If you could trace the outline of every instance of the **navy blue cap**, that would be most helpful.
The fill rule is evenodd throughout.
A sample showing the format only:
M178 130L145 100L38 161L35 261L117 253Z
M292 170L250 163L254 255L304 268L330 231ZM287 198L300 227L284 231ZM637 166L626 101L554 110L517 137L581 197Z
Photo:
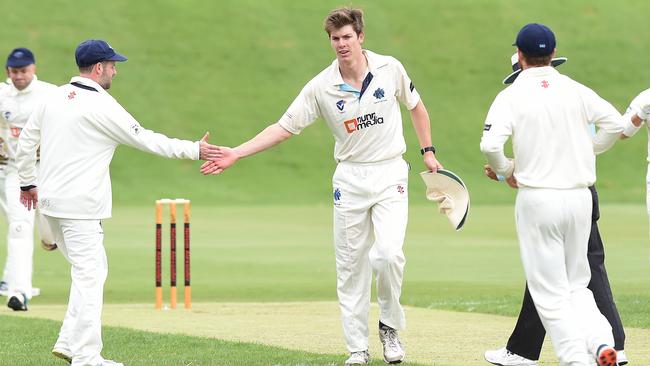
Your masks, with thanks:
M100 40L86 40L78 45L75 52L75 56L76 62L79 67L87 67L103 61L126 61L128 58L116 52L106 41Z
M7 59L6 66L7 67L17 68L21 68L35 63L35 58L33 54L29 49L25 48L17 48L12 50Z
M516 41L513 45L517 46L526 56L546 56L551 55L556 46L556 41L554 33L549 28L544 25L536 23L531 23L524 26L519 32L517 36Z

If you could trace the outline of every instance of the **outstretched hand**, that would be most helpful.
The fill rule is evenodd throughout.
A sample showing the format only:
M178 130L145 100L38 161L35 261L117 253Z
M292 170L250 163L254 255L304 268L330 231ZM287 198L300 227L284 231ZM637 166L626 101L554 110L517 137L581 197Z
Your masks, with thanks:
M27 191L21 191L20 196L20 200L23 205L29 210L38 208L37 207L38 201L38 192L36 187L34 187Z
M240 157L234 149L229 147L217 146L216 158L206 162L202 165L200 170L202 174L207 175L216 175L221 173L228 168L234 164Z
M218 146L213 145L208 143L209 136L209 132L207 132L199 142L200 151L199 152L199 160L212 160L217 159L219 150Z

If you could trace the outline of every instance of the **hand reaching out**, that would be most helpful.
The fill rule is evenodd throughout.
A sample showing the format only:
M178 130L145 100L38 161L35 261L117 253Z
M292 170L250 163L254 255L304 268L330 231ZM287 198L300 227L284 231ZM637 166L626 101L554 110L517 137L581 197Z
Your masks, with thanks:
M199 160L213 160L218 157L219 147L208 143L209 136L209 132L207 132L199 142L199 148L200 146L199 155Z
M216 175L221 173L228 168L234 164L240 157L234 149L229 147L217 146L216 157L210 161L205 162L202 166L200 170L202 174L207 175Z

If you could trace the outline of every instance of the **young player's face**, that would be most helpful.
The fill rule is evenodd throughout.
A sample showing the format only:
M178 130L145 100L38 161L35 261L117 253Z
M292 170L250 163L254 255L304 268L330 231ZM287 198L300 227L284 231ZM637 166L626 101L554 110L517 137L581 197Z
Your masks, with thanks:
M330 33L330 39L331 45L336 54L338 61L353 59L362 55L362 45L364 38L364 33L357 34L351 25L347 25Z
M12 81L14 85L18 90L22 90L26 88L32 81L37 67L33 64L27 66L19 68L7 67L6 71L8 76Z

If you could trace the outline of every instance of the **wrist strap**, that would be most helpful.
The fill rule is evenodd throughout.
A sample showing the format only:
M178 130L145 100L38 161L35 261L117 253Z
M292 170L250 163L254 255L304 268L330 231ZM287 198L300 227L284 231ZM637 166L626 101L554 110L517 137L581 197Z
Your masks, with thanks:
M425 147L420 150L420 151L423 156L426 152L430 151L434 153L435 155L436 151L436 150L434 146L427 146L429 147Z

